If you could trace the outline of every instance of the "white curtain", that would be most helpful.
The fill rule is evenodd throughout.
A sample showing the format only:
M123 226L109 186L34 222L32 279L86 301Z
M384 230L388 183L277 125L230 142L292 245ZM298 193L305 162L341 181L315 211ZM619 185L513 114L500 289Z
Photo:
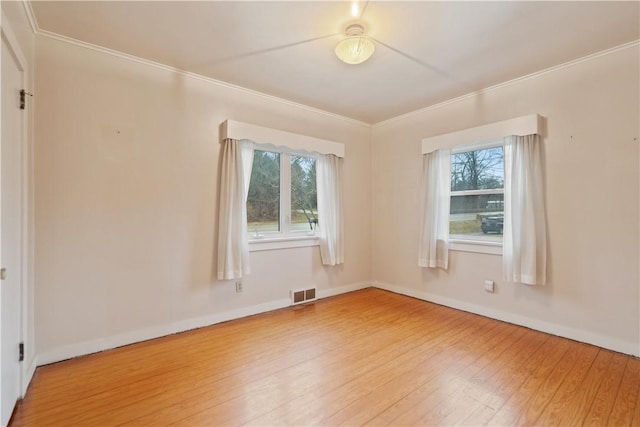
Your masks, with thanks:
M505 219L503 241L503 265L505 280L512 282L518 282L530 285L544 285L546 281L546 228L540 144L538 134L522 136L510 136L505 138L504 153L505 176L504 195Z
M450 149L441 149L423 155L423 166L420 196L420 214L419 249L418 266L433 268L438 268L448 269L450 194L451 179L450 175L451 153Z
M218 223L218 260L217 264L219 280L228 280L240 278L244 275L250 273L248 237L246 203L250 181L255 143L245 140L225 139L222 145L222 154L220 200Z
M316 163L317 195L318 211L318 230L322 263L326 265L336 265L344 263L344 235L343 212L343 158L329 154L318 156Z

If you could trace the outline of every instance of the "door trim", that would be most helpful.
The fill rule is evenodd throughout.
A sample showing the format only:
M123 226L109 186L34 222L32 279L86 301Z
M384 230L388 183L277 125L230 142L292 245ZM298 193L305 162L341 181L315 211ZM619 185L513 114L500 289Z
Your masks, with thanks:
M34 349L34 343L27 340L27 331L29 327L33 327L31 314L28 310L28 302L29 294L27 288L32 279L32 240L33 230L30 219L31 173L31 156L32 152L29 148L29 120L33 104L33 97L27 100L27 106L23 115L20 146L21 150L21 178L20 183L21 213L21 223L20 236L22 243L21 265L20 300L20 311L21 323L19 333L21 342L23 342L31 357L26 357L19 368L19 382L20 398L24 397L28 386L35 371ZM19 70L22 74L22 87L28 90L29 76L28 63L6 14L2 14L0 29L0 34L17 63Z

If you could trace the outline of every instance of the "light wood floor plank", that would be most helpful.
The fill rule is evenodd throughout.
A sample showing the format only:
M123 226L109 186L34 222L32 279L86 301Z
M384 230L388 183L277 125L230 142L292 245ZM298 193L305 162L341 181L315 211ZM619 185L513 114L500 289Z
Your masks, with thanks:
M417 421L418 425L448 425L461 423L475 412L478 418L473 420L477 425L486 423L486 416L480 417L488 409L491 416L501 400L500 390L503 385L511 384L514 374L522 368L522 364L526 363L537 351L549 337L539 332L528 330L529 338L518 342L511 350L500 355L498 363L494 363L492 368L484 369L464 383L462 387L455 392L444 402L440 404L437 411L428 411ZM471 408L475 401L476 407L473 411Z
M322 402L322 405L316 405L316 411L307 411L298 419L292 420L293 424L307 425L320 423L325 414L335 412L350 399L355 397L362 387L369 387L374 383L385 381L389 372L383 368L390 365L394 371L404 366L425 347L432 353L447 345L456 336L452 333L447 335L437 334L431 337L420 328L416 328L400 345L396 344L395 349L373 336L359 348L358 354L347 364L341 364L347 369L321 369L325 373L319 378L320 382L313 385L312 393L317 396L316 402ZM258 415L267 408L278 407L277 401L261 402L259 392L254 395L244 396L239 401L249 400L251 404L250 408L244 407L244 413L251 417ZM183 424L200 424L212 419L224 424L227 419L217 415L221 411L225 411L226 404L221 407L216 407L180 421ZM475 326L472 322L458 320L457 324L451 323L449 330L454 329L459 330ZM363 358L362 356L370 353L382 343L384 350L374 352L371 356ZM403 330L388 330L395 337L402 336ZM361 361L365 370L354 370L353 366ZM228 404L241 404L235 401ZM442 343L445 339L450 341Z
M613 354L610 366L605 373L591 405L591 407L583 423L586 426L593 426L595 427L603 425L608 421L614 402L618 393L621 381L629 358L621 354Z
M10 427L30 426L195 425L540 425L638 425L640 421L640 360L635 358L479 316L376 289L366 289L305 305L284 309L145 342L38 368L24 400L18 406Z
M438 375L424 384L419 388L408 394L401 400L377 416L367 422L367 425L381 426L392 425L415 425L425 411L435 408L451 394L458 390L467 381L476 374L486 368L490 367L501 354L507 351L519 341L528 337L526 328L510 328L507 334L495 336L500 339L479 357L460 369L453 365L452 369L446 369L442 375Z
M570 401L565 404L563 410L563 417L561 421L561 425L583 425L587 414L591 407L597 391L605 377L609 372L614 353L603 349L601 349L593 363L589 372Z
M495 408L493 412L485 409L475 414L468 420L470 423L479 422L491 425L515 425L518 421L519 416L525 412L533 397L538 395L540 389L561 360L565 356L570 345L569 341L556 337L551 337L529 360L526 364L514 374L513 381L503 382L499 389L499 398L485 400L483 408ZM518 381L521 385L518 388Z
M290 388L289 379L282 380L283 376L291 375L295 380L302 381L303 386L292 388L301 394L306 390L312 390L315 394L321 390L320 386L324 384L330 385L347 375L358 375L360 371L388 359L395 357L395 353L391 349L399 350L414 347L416 337L428 339L429 334L421 333L422 325L415 326L395 333L393 329L388 329L376 335L371 331L359 341L352 341L349 346L337 348L332 352L325 352L321 357L310 360L307 365L300 367L315 375L304 375L286 370L278 373L276 380L287 383ZM226 401L211 402L199 407L198 412L208 412L198 416L205 417L224 410L220 405L228 406L242 403L252 395L241 392L233 398ZM178 422L181 418L175 418L176 412L170 413L159 413L151 414L147 420L151 421L168 420L172 422ZM366 349L372 343L379 348L379 344L385 344L384 348L377 352ZM453 322L460 316L455 315L440 325L436 325L437 328L446 327L447 322ZM256 404L257 409L265 411L267 406ZM354 364L361 362L362 369L354 368ZM261 386L256 384L257 393L260 394ZM245 411L245 416L249 416L251 411ZM438 333L434 333L433 337L438 337ZM270 405L277 404L273 401Z
M636 403L640 389L640 360L636 359L628 359L626 364L624 373L608 421L608 425L627 426L631 425L633 418L633 414L634 408L640 411L640 407L636 408Z
M639 390L636 397L636 402L635 406L632 410L633 414L632 418L631 425L635 427L640 427L640 390ZM629 364L633 363L635 365L636 369L633 370L637 373L638 371L638 364L640 364L640 360L636 359L631 361L630 359ZM635 376L637 382L640 380L640 375Z
M349 404L338 411L323 418L320 424L329 425L358 425L365 424L368 420L406 395L408 390L414 390L436 375L442 375L442 370L437 370L433 367L459 362L467 353L466 349L487 339L498 325L494 322L489 322L487 318L475 325L476 333L466 332L456 341L445 343L446 347L441 347L435 352L423 351L399 369L392 368L390 380L374 387L363 388L359 390L358 397L350 400Z
M216 353L204 351L209 357L196 359L204 363L203 369L207 372L212 372L211 377L193 365L193 357L184 357L180 359L185 363L184 370L174 370L164 373L159 380L155 375L150 375L145 380L135 382L135 387L119 387L117 396L110 396L108 391L106 396L98 395L90 398L91 404L99 406L104 398L109 398L112 407L119 407L158 396L173 394L177 383L183 386L178 398L201 390L210 391L212 385L224 389L241 380L247 381L266 376L273 370L277 371L291 363L295 362L298 355L306 356L309 351L319 347L310 344L304 340L300 341L298 335L291 336L293 345L286 346L277 339L265 344L261 339L254 340L254 346L247 346L246 349L233 347L237 351L233 357L224 356L221 360L216 359ZM134 411L113 411L108 408L101 409L92 407L90 411L78 414L70 420L76 423L91 423L91 414L95 414L98 420L103 416L110 422L116 422L112 417L121 416L128 417ZM390 320L388 313L377 317L375 321L367 321L367 327L373 328L378 321L382 324ZM311 333L306 335L310 339L322 341L323 336ZM229 399L232 394L219 394L219 399ZM273 360L273 365L265 365L261 360ZM357 312L357 316L364 316L368 311L364 310ZM357 330L353 336L367 336ZM275 358L270 352L276 348L278 352ZM348 328L357 327L358 323L354 321ZM300 315L300 310L293 312L294 316ZM205 350L211 343L203 343ZM337 334L328 334L329 338ZM215 364L216 370L210 370ZM251 334L256 333L252 328Z
M567 375L578 359L585 357L585 354L590 350L591 354L595 354L596 348L586 345L578 345L576 349L575 343L565 340L568 347L560 360L554 367L550 374L544 380L539 389L530 393L528 401L523 403L523 407L513 425L526 426L534 425L555 394ZM521 399L527 399L524 395ZM592 356L587 356L591 360Z

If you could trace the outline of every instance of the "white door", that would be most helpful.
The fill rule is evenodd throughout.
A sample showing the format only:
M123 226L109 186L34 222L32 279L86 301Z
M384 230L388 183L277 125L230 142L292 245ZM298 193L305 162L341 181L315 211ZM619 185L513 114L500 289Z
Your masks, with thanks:
M22 303L21 299L22 273L22 237L23 229L22 176L23 118L24 112L20 108L19 92L22 88L23 76L20 65L8 43L3 32L1 52L1 89L2 107L0 124L1 130L0 161L0 268L4 269L3 280L0 280L0 378L1 382L0 395L0 426L7 426L17 400L20 396L20 384L21 378L19 358L19 344L21 336L21 323Z

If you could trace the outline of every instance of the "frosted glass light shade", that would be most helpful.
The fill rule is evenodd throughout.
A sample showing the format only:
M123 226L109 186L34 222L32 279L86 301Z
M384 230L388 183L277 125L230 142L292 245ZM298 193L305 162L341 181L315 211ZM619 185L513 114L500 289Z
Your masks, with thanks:
M341 41L336 45L335 52L336 55L339 59L348 64L359 64L365 61L371 57L375 50L375 45L371 40L363 36L352 36Z

